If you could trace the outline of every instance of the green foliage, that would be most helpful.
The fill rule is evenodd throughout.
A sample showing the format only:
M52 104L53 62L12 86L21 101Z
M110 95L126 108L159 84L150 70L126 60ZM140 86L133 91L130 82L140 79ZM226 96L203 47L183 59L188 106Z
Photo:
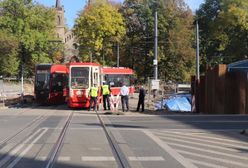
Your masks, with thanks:
M205 64L211 65L215 65L221 63L229 63L247 58L248 48L248 9L248 1L240 0L206 0L206 1L197 12L197 19L199 20L201 40L201 57L206 61Z
M18 52L17 54L18 48L18 40L12 35L5 31L0 31L0 68L0 74L8 77L10 76L14 76L18 74L19 60L17 56L18 56Z
M111 61L114 61L112 57L113 53L112 48L115 43L120 41L125 34L125 26L121 15L115 7L110 4L106 3L95 3L89 7L84 9L76 21L75 27L74 31L78 38L80 45L80 52L83 57L82 60L89 61L89 52L93 53L93 61L100 62L104 64L105 62L111 65Z
M130 65L137 73L139 79L144 80L148 77L153 76L153 62L154 56L153 52L154 48L154 11L158 11L158 28L159 40L158 44L159 50L158 54L159 78L169 81L189 81L190 77L194 72L194 51L192 47L193 41L193 31L192 27L193 19L192 12L190 11L182 0L174 1L152 0L126 0L121 10L125 19L127 27L127 35L125 45L126 52L124 61L126 66Z
M4 0L0 2L1 17L0 15L0 30L4 30L16 37L18 39L19 45L18 60L23 61L27 71L26 74L31 75L33 74L33 68L36 63L52 62L52 57L49 53L53 47L49 41L55 39L55 35L54 31L55 25L55 10L51 9L38 4L34 4L31 0Z

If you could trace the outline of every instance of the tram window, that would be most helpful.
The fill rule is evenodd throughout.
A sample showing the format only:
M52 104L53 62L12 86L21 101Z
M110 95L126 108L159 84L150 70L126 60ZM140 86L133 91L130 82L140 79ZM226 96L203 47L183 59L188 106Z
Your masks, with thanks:
M74 89L87 89L89 85L89 68L87 67L72 67L71 72L71 87Z
M116 74L111 75L113 74L109 75L111 74L107 75L105 75L105 81L106 81L111 84L111 87L121 87L123 82L124 83L126 84L126 86L130 86L130 77L132 76L128 75L124 75Z
M44 73L37 73L36 76L36 88L39 89L49 89L49 75L50 77L49 73L46 73L42 72Z
M54 73L56 74L52 74L52 85L51 83L52 87L51 88L52 92L59 92L63 91L63 86L64 74L58 74Z

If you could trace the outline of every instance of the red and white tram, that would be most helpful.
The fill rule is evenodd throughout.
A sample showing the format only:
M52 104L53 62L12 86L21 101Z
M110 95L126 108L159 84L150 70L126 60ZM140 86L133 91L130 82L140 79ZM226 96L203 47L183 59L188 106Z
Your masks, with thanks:
M95 63L83 62L73 62L75 63L71 63L67 64L67 66L69 77L69 81L67 97L68 106L74 108L89 108L90 102L90 97L89 93L91 88L95 83L99 88L101 84L100 81L100 64Z
M117 95L120 93L120 89L122 84L125 83L125 84L129 89L129 93L132 94L133 94L135 89L134 88L134 72L133 70L129 68L119 67L102 67L101 71L102 79L102 80L107 82L110 86L111 88L111 92L113 95Z

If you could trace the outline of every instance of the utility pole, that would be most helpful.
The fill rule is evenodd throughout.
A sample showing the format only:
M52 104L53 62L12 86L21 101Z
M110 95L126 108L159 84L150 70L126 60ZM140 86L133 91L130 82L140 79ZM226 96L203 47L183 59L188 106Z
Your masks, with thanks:
M119 43L117 41L117 67L119 67Z
M91 49L89 53L90 55L90 62L92 62L92 54Z
M199 62L199 32L198 19L196 22L196 78L199 82L200 77Z
M157 56L158 52L157 54L158 40L158 36L157 23L158 25L157 20L157 11L155 11L155 17L154 15L155 19L155 23L154 26L155 24L154 31L154 59L153 63L154 67L154 79L157 80L158 78L158 65Z

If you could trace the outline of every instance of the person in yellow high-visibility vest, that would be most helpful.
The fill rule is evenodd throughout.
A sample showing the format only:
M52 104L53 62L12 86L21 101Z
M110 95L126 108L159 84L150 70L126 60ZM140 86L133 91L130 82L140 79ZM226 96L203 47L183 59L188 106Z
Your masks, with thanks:
M90 103L89 112L91 110L92 104L93 102L93 108L95 112L97 104L98 92L98 88L96 84L95 83L93 87L91 87L90 92Z
M101 89L103 97L103 106L105 111L107 109L106 106L106 102L107 102L108 110L110 110L110 102L109 98L110 94L111 91L109 85L105 82L107 81L103 81L103 84Z

